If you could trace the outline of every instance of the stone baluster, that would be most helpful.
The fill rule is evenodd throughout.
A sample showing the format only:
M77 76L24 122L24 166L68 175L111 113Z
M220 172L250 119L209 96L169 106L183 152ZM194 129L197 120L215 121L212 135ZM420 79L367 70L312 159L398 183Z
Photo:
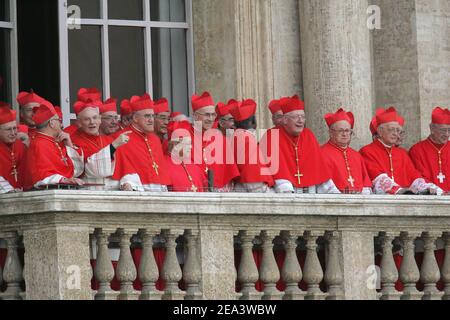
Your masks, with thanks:
M422 238L424 242L424 254L423 261L421 266L420 275L420 280L424 285L423 300L441 300L441 295L437 289L436 285L440 278L440 272L439 267L436 260L435 253L437 234L429 232L422 232Z
M286 285L285 293L282 300L304 300L304 295L298 286L300 281L302 280L302 271L300 265L298 261L296 250L297 246L297 240L298 236L294 232L290 231L282 231L281 234L283 241L286 254L285 260L282 269L281 274L282 278Z
M240 263L238 271L238 280L241 284L242 287L240 300L255 300L260 299L261 295L256 291L255 284L258 280L259 276L257 267L254 259L252 250L253 248L253 241L256 235L254 233L247 231L240 231L238 235L241 241L241 246L242 250Z
M443 238L445 242L445 256L442 268L441 274L441 278L444 283L445 287L444 288L444 293L443 300L450 300L450 232L445 232L444 231Z
M159 277L159 273L157 265L155 259L153 251L153 238L160 231L154 230L146 229L142 229L138 231L138 235L142 241L142 253L139 268L139 278L141 282L143 287L140 295L138 300L160 300L163 293L156 289L155 285Z
M127 230L123 229L117 229L117 235L120 240L120 252L119 259L116 270L117 279L119 280L120 284L120 293L118 297L119 300L133 300L137 298L136 294L133 288L133 282L137 276L137 272L136 267L132 258L130 247L132 233Z
M317 251L317 239L320 234L316 232L309 231L305 231L304 236L306 242L306 246L307 250L305 263L303 272L304 274L303 279L308 285L308 289L304 300L319 300L323 299L324 295L321 291L319 287L320 283L323 279L324 274L318 258Z
M184 299L184 292L181 291L178 286L178 282L182 279L182 271L179 263L177 258L176 247L176 240L182 232L177 230L165 229L162 234L165 240L166 254L162 270L162 279L165 281L166 285L164 293L162 297L163 300L180 300Z
M392 249L393 245L392 243L395 238L393 234L384 232L380 232L379 238L381 242L382 252L381 267L380 265L381 273L381 284L382 288L381 295L381 300L397 300L400 298L400 294L396 291L395 286L399 276L397 268L394 261Z
M274 232L266 231L262 231L260 235L262 242L262 260L259 275L260 280L264 283L264 293L261 300L281 300L282 294L276 287L276 283L280 280L280 273L274 256L273 247L273 240L277 234Z
M19 257L18 253L19 239L17 232L8 232L5 237L7 245L7 253L3 273L3 279L7 286L6 291L1 295L4 300L22 300L22 293L21 284L23 280L23 269Z
M417 264L415 260L415 246L414 241L419 235L419 234L408 232L402 232L400 237L403 249L403 260L400 269L400 279L404 285L403 295L401 297L402 300L416 300L421 298L421 293L416 289L416 285L420 278L420 273Z
M183 270L183 279L187 287L186 293L185 300L202 300L203 296L201 290L200 290L201 272L200 273L201 268L197 250L198 248L198 235L191 230L186 230L184 236L186 240L185 247L186 255L186 259Z
M108 246L109 240L108 242L109 235L101 229L96 229L94 234L95 234L97 246L97 251L96 264L94 270L94 275L99 284L99 288L95 296L95 300L107 300L112 299L113 293L111 289L110 284L114 277L114 270L109 252Z
M327 232L326 235L328 254L328 257L326 265L326 269L324 277L325 282L327 285L328 291L327 300L344 300L343 285L343 274L340 262L340 253L339 246L340 242L339 233L335 231Z

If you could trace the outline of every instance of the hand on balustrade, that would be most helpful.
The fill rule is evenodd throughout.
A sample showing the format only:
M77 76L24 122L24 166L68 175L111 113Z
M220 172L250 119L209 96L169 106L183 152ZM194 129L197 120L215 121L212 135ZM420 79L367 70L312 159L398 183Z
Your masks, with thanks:
M132 186L128 183L126 183L122 185L121 188L122 191L134 191Z
M60 183L67 184L71 184L81 186L85 184L83 180L76 178L64 178L62 179L61 179Z

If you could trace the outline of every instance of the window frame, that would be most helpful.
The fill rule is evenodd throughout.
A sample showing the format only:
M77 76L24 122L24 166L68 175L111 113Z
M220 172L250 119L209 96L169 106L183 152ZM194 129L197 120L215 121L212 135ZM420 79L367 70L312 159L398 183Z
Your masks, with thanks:
M185 0L185 10L186 22L173 22L151 21L150 4L150 0L141 0L143 4L143 20L127 20L107 19L108 15L108 0L95 0L100 2L100 18L94 19L80 19L81 25L97 26L101 27L102 67L103 94L106 98L110 97L110 70L109 47L109 26L136 27L141 27L144 31L144 41L145 87L148 93L153 96L152 48L151 29L156 28L181 29L186 30L187 66L188 80L188 92L190 96L195 92L194 59L193 34L192 0ZM63 122L65 126L69 125L71 119L76 119L76 115L70 112L70 106L72 102L70 99L70 88L68 38L69 29L68 26L67 0L58 0L59 29L60 63L60 86L61 106L64 116Z
M11 104L14 109L18 111L18 105L16 99L19 90L18 71L18 55L17 32L17 5L16 0L8 0L9 4L9 22L4 21L0 21L0 29L5 29L10 30L10 63L11 71L10 69L11 83Z

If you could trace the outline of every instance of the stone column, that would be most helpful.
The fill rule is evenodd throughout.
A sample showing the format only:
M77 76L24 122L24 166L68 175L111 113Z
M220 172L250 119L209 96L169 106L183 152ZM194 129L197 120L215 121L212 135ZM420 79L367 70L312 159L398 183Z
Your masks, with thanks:
M367 26L367 9L369 5L367 0L300 0L300 26L304 93L306 105L307 121L307 126L313 130L322 144L328 140L328 132L323 117L326 113L335 112L341 105L354 113L356 121L355 127L356 135L352 145L357 148L370 142L370 133L368 129L373 109L370 32Z
M89 228L84 226L75 227L63 226L43 226L32 229L25 230L23 234L23 241L25 249L24 274L26 286L26 296L27 300L91 300L93 296L91 288L92 269L90 263L89 238Z

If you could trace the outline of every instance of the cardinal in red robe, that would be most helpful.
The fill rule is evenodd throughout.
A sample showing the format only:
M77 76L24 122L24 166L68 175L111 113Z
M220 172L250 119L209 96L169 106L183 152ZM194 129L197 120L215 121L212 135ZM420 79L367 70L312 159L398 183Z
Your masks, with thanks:
M21 124L29 126L29 134L30 138L36 131L36 125L32 119L35 108L39 107L42 102L43 104L46 100L35 93L31 89L30 92L20 92L16 99L20 107L20 120Z
M290 98L281 98L280 103L284 116L282 126L268 131L260 142L265 158L270 152L270 158L266 159L265 163L269 163L272 170L276 193L340 193L331 179L331 175L328 170L319 145L316 138L311 130L305 128L305 104L295 96Z
M163 151L166 155L168 152L168 140L167 136L168 132L168 126L170 119L170 112L169 103L166 98L162 98L159 100L154 102L155 120L155 133L160 139L163 147Z
M213 127L216 128L220 130L224 136L228 136L228 133L232 132L235 127L235 121L233 117L230 112L231 108L232 108L237 104L237 100L232 99L226 104L220 102L217 104L216 109L217 116L216 120L217 126Z
M450 147L449 143L450 133L450 110L438 107L433 110L432 117L432 122L430 126L431 133L429 137L423 141L418 143L411 148L409 153L416 167L426 180L433 183L438 186L446 192L450 192Z
M17 132L16 111L10 109L8 104L0 102L0 194L24 190L26 171L26 147L17 137Z
M416 194L428 192L434 194L442 193L442 190L432 183L427 183L415 167L413 163L405 150L396 146L400 134L402 130L400 116L393 106L376 117L376 125L378 137L374 142L360 150L360 152L364 159L375 192L379 194L395 194L409 192Z
M280 100L275 99L270 102L268 107L272 115L272 120L274 127L277 127L282 125L283 117L283 112L281 108L280 101Z
M213 173L214 180L213 182L215 191L222 192L229 192L233 190L234 185L234 181L239 175L239 171L234 159L234 151L230 144L230 140L226 137L217 129L212 129L217 116L215 104L210 94L206 92L200 96L194 95L192 98L192 106L194 113L194 126L191 132L193 139L193 150L192 161L197 164L202 164L204 172L206 177Z
M263 159L257 140L254 134L255 130L256 122L255 116L257 105L254 100L249 99L241 102L236 102L230 109L230 113L235 121L236 129L232 138L234 143L235 160L241 176L236 181L235 191L248 192L270 192L274 182L267 165L262 163Z
M190 162L192 149L191 124L185 120L180 122L170 122L168 126L169 147L166 156L167 167L171 177L171 183L168 190L175 192L203 192L207 190L208 182L204 174L202 165L197 164Z
M326 144L322 146L322 150L325 161L332 176L333 181L339 190L343 193L355 193L372 194L372 184L367 172L366 166L362 157L359 153L350 147L351 139L353 133L354 121L354 115L350 112L346 112L341 108L336 113L332 113L325 115L325 120L330 130L330 140Z
M154 115L153 102L148 94L141 97L135 96L130 99L133 112L133 121L129 128L131 132L129 136L129 143L118 148L115 153L115 169L112 178L120 182L121 189L127 191L146 191L163 192L168 191L167 186L171 184L170 176L167 167L160 140L154 133Z
M39 188L46 185L61 184L72 184L83 185L83 181L77 178L84 172L84 163L83 158L73 146L69 134L62 132L61 120L53 106L48 104L41 104L33 116L33 120L36 125L37 131L34 137L31 138L30 147L27 154L27 170L31 176L31 182L34 187Z

